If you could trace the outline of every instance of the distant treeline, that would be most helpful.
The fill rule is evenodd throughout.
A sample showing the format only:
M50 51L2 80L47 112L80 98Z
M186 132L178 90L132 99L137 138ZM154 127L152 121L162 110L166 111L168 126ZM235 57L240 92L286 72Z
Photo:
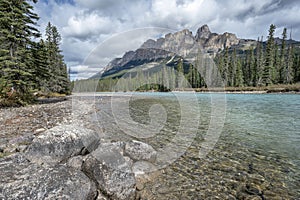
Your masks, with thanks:
M42 39L38 40L41 36L37 28L38 15L33 12L33 8L29 0L1 0L0 3L0 105L22 105L32 102L35 98L33 94L38 92L47 93L70 93L70 82L68 76L66 64L64 63L63 56L59 47L61 41L61 37L56 27L49 22L46 31L45 40ZM36 4L37 0L32 1Z

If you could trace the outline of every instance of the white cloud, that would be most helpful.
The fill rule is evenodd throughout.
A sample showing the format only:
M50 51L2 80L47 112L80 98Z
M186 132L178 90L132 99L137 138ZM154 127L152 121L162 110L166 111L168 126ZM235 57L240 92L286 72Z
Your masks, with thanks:
M73 16L69 18L67 25L63 28L63 32L66 37L69 37L82 38L85 40L92 36L111 33L112 26L113 22L107 17L100 17L97 13L93 12L89 14L83 13L81 13L77 16Z
M76 80L85 79L90 77L99 72L99 68L91 68L90 66L86 65L76 65L71 68L71 75L70 75L72 79L72 80Z

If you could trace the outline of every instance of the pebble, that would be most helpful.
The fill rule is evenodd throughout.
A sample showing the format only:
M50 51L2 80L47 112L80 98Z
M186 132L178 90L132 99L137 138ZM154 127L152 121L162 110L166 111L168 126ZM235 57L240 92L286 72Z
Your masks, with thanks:
M38 134L45 131L47 129L41 128L37 129L34 131L37 135Z

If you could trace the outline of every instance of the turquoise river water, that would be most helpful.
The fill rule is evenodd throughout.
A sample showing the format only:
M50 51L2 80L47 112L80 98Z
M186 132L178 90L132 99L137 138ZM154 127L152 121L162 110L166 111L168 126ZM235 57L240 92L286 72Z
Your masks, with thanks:
M153 146L160 153L156 165L159 172L152 180L148 182L140 192L140 198L145 199L300 199L300 95L296 94L231 94L189 93L157 93L117 93L113 95L106 93L99 93L95 99L98 107L97 116L97 121L104 132L104 138L110 140L129 140L133 139L145 142Z

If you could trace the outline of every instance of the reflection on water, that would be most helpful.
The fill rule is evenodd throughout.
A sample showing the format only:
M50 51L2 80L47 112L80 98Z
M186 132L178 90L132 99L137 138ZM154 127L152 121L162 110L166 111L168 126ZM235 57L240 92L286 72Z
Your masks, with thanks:
M203 159L199 159L199 151L202 145L210 123L212 107L211 100L215 94L196 94L198 101L198 107L193 106L185 107L191 113L200 111L199 125L192 138L192 142L184 153L174 162L160 171L160 175L153 181L146 184L140 195L145 199L205 199L209 198L216 199L300 199L300 132L300 95L287 94L226 94L226 120L220 138L212 151ZM167 117L160 132L148 138L134 138L119 127L112 112L111 97L102 97L97 99L98 112L97 119L105 133L105 139L112 140L124 140L137 139L153 146L156 150L161 149L172 142L179 146L186 143L174 140L180 128L180 124L182 109L175 95L171 93L137 93L130 98L129 105L130 116L133 121L147 125L151 121L151 117L148 113L152 105L161 105ZM114 97L114 103L123 101L124 96ZM193 94L183 94L187 102ZM113 114L122 115L122 112Z

